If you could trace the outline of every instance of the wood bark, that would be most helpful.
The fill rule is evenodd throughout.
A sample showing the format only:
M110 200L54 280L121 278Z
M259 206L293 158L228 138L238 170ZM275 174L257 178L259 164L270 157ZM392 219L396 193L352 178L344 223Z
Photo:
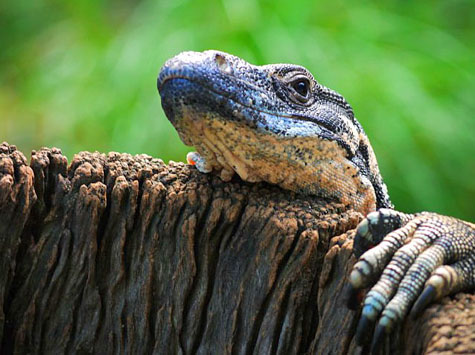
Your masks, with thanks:
M353 334L359 313L346 308L342 291L353 262L351 232L363 216L338 203L297 195L266 184L248 184L237 179L226 183L211 174L201 174L192 167L179 163L166 164L146 155L78 153L69 165L59 149L42 149L32 153L30 164L14 146L3 143L0 148L0 354L66 353L255 354L341 354L366 352L354 345ZM461 293L432 306L417 321L407 321L387 342L385 350L392 353L475 352L475 298L473 294Z

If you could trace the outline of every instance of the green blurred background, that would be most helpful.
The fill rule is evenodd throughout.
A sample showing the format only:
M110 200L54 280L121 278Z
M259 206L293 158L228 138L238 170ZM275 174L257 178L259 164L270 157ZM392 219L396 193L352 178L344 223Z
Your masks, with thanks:
M254 0L192 1L188 0L98 1L19 0L0 3L0 139L16 145L26 154L43 146L58 146L70 158L80 150L146 153L166 160L183 160L189 148L183 145L162 112L156 89L156 75L166 59L184 50L220 49L242 57L253 64L289 62L307 66L320 82L342 93L353 106L375 149L382 172L396 208L406 211L431 210L475 221L475 101L475 1L365 1L361 2Z

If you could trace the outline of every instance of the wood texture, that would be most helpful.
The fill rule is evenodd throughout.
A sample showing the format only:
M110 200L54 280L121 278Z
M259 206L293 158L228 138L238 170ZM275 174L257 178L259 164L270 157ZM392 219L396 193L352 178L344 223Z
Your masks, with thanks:
M111 353L242 354L299 353L330 354L359 353L352 339L358 314L345 308L342 291L353 262L351 231L363 216L340 204L299 196L269 185L245 183L237 179L227 184L212 175L206 175L180 163L165 164L160 160L143 155L80 153L74 157L70 165L58 149L44 149L32 153L30 165L15 147L4 143L0 147L0 333L2 354L19 353ZM399 332L389 339L386 350L401 353L441 351L475 351L475 297L469 294L460 294L431 307L415 322L407 321Z

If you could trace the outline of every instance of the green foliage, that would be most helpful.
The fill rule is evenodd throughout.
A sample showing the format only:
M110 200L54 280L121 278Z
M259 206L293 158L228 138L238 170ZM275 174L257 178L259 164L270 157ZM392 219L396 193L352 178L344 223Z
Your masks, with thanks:
M115 151L150 154L165 159L182 160L189 149L183 145L162 112L155 85L158 70L165 60L183 50L220 49L240 56L253 63L293 62L308 67L322 83L340 92L351 102L375 149L382 172L396 207L405 211L431 210L473 220L475 193L475 103L473 99L475 91L475 6L472 0L421 1L415 2L393 1L333 2L268 0L264 1L248 0L196 1L186 0L90 1L19 0L0 4L0 138L18 146L25 152L44 146L59 146L68 157L81 150Z

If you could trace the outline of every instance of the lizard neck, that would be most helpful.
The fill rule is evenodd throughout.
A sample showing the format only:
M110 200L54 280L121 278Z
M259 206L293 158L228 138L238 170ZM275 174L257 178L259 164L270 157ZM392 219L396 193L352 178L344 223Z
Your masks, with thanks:
M393 204L391 203L386 184L383 181L378 165L375 154L367 136L361 127L359 150L358 151L362 161L365 164L361 164L361 169L366 170L362 173L367 176L373 188L376 199L376 209L385 208L394 208Z

